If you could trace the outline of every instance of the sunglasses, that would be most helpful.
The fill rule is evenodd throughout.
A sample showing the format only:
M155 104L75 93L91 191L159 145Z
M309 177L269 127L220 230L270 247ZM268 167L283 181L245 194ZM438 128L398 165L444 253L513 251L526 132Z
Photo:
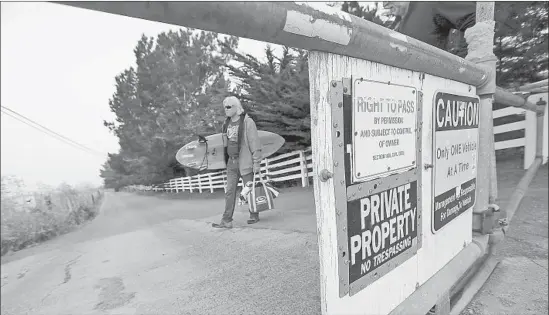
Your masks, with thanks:
M226 110L227 109L231 109L233 107L231 106L224 106Z

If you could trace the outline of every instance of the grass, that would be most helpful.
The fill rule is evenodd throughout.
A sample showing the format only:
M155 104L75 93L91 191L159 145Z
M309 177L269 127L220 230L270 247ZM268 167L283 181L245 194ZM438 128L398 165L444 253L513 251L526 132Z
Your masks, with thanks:
M2 218L1 225L1 255L3 256L9 252L17 251L48 240L71 231L96 217L103 198L103 192L95 190L76 190L70 187L66 187L44 194L34 194L35 203L31 204L20 202L20 198L2 196L1 211Z

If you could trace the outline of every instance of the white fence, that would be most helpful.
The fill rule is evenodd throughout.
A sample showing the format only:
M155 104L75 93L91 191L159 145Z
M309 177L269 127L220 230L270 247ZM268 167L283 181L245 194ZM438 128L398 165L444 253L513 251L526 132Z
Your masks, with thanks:
M516 115L524 117L515 121L495 126L494 127L494 135L496 139L495 143L494 143L496 151L510 148L515 148L524 147L524 169L527 169L534 160L536 147L536 126L538 122L537 120L536 113L519 108L513 107L507 107L493 111L493 119L507 118L510 116ZM505 133L510 133L516 131L522 131L523 135L524 136L507 140L503 140L497 141L497 135L501 135ZM540 99L547 102L547 93L532 94L528 99L528 100L534 103ZM547 120L547 112L546 110L544 119ZM544 141L544 146L547 147L547 141Z
M494 129L494 135L502 134L517 131L524 130L524 136L509 140L495 141L495 151L511 148L525 147L524 163L524 167L527 168L533 160L536 142L535 133L536 127L536 116L534 113L528 114L525 109L510 107L494 110L493 115L494 120L505 117L516 115L525 117L516 121L495 126ZM261 162L261 173L274 182L282 182L292 180L301 180L302 187L307 187L309 184L309 178L313 176L313 170L311 148L305 150L292 152L265 159ZM175 178L159 186L148 186L138 185L125 187L125 191L142 191L147 190L172 192L175 193L187 191L190 192L203 192L208 191L212 193L217 189L225 189L227 177L225 170L219 172L195 175L195 176ZM242 185L241 179L238 185ZM533 129L533 133L528 131Z
M266 178L275 182L283 182L291 180L300 180L303 188L309 185L309 178L313 176L312 167L312 159L311 148L306 149L283 154L262 160L261 165L261 172ZM194 175L196 176L174 178L160 187L149 187L142 186L138 189L137 186L131 186L126 190L143 190L164 191L177 193L185 191L201 193L205 191L214 192L215 189L225 189L227 177L225 170L219 172ZM242 179L238 185L242 186Z

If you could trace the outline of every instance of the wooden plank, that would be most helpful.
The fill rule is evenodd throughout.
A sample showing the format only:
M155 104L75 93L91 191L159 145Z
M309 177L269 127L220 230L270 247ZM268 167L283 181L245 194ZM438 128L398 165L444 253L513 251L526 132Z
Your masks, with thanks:
M525 145L525 138L519 138L517 139L495 142L495 150L500 150L509 148L522 147Z
M293 151L295 152L291 152L279 155L275 157L273 157L269 159L269 163L271 164L271 162L280 160L286 158L293 157L291 156L296 156L298 155L297 151Z
M281 170L275 171L270 171L269 175L270 174L272 176L276 176L281 174L285 174L298 171L301 171L301 166L298 165L290 168L286 168Z
M492 129L494 130L493 134L498 134L506 132L518 130L525 129L526 125L527 125L526 120L522 120L524 121L520 121L506 124L502 125L496 126ZM533 113L534 117L537 114Z
M294 159L281 162L274 164L270 164L269 167L271 169L275 168L279 168L287 165L296 164L300 163L300 159L299 157Z
M275 178L271 178L272 181L277 182L287 181L288 180L299 179L301 178L301 174L294 174L296 175L292 175L281 177Z
M506 116L513 115L521 115L525 114L526 110L524 109L510 106L505 108L493 111L493 117L494 119Z

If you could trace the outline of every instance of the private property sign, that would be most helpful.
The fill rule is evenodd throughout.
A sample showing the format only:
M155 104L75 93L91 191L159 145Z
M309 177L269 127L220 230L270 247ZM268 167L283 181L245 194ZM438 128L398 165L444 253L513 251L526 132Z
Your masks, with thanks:
M336 81L330 93L333 115L333 137L339 142L333 146L335 166L344 165L334 173L336 208L343 211L337 218L341 233L337 234L341 253L340 271L343 291L347 287L350 296L357 294L414 256L421 247L421 177L418 168L422 139L418 121L422 113L422 93L412 86L386 81L367 80L361 77L343 78L341 89Z
M388 189L348 203L348 224L350 251L349 283L351 283L375 271L380 267L407 250L417 243L417 222L418 218L417 205L417 181L409 183Z
M434 99L433 120L434 131L433 148L434 167L433 176L433 203L432 230L434 234L451 221L467 210L474 206L476 194L476 172L478 145L479 99L475 96L458 95L451 93L437 92Z
M412 87L359 79L353 79L353 88L352 147L354 148L352 156L352 182L364 181L390 173L395 173L415 167L416 161L417 103L416 88Z

